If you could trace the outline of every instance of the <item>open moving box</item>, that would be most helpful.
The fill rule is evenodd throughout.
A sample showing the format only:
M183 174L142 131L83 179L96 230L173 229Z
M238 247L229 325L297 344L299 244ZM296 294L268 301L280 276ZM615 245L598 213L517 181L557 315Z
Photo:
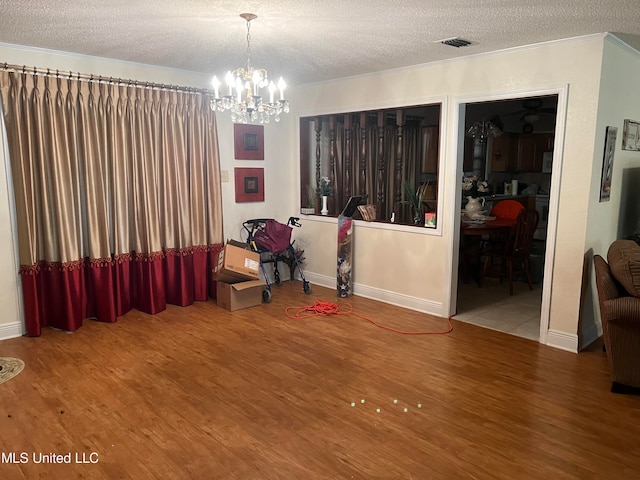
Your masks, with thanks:
M251 280L232 284L217 281L217 305L230 311L233 311L262 304L262 293L266 285L265 281L259 280Z

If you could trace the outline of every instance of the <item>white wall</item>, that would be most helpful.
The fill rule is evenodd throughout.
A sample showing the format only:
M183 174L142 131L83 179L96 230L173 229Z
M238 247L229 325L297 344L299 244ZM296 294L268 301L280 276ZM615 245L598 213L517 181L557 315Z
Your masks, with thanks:
M0 303L4 314L0 318L0 340L20 336L24 333L22 305L20 286L20 279L18 273L18 260L17 243L15 239L16 230L15 221L15 209L11 207L13 200L13 194L10 181L11 175L8 163L5 157L4 121L0 118L0 250L2 254L0 258ZM0 104L0 116L2 115L2 108Z
M290 160L287 148L289 144L289 125L287 121L273 122L264 126L264 133L265 159L261 161L257 160L234 160L233 124L228 113L217 113L217 120L221 169L228 171L229 181L222 184L224 212L224 230L226 239L246 240L246 232L242 231L242 222L254 218L274 218L283 223L291 216L298 213L300 209L293 209L293 195L296 190L297 181L292 173ZM234 167L263 168L265 181L265 202L235 203L234 174Z
M596 130L593 140L594 150L591 169L593 173L589 183L588 210L588 221L586 231L585 255L592 287L587 291L582 329L585 343L597 337L602 332L598 314L594 315L598 303L592 264L593 255L598 254L605 257L610 244L616 239L626 237L634 233L640 233L640 197L637 192L640 185L640 152L622 150L623 124L625 118L640 121L640 90L637 85L640 74L640 54L614 37L608 37L604 44L604 51ZM606 202L599 202L599 196L606 127L611 126L618 128L612 177L612 186L610 200Z
M564 134L564 145L556 145L557 155L562 155L561 188L558 200L556 256L552 261L553 276L551 289L549 328L565 349L576 345L580 302L582 270L594 150L601 64L604 35L586 37L401 69L296 88L291 102L296 117L303 116L425 103L432 98L445 95L450 99L443 118L445 136L443 145L444 165L442 171L444 192L441 236L356 227L354 253L356 291L443 316L448 314L457 217L459 206L458 151L458 130L455 100L460 98L514 93L568 87L566 130ZM335 221L307 219L303 234L309 242L307 271L315 280L331 282L335 275ZM292 168L298 168L297 144L290 145Z

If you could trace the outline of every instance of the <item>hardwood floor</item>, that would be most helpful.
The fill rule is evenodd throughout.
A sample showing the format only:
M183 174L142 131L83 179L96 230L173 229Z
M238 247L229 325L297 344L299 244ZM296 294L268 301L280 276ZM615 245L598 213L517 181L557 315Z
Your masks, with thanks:
M444 335L406 336L383 330L357 317L342 315L291 321L285 314L285 306L311 304L318 298L339 302L333 291L315 286L313 295L303 295L300 282L274 287L273 303L231 313L218 308L212 300L185 308L171 307L155 317L132 311L113 325L89 321L73 335L45 328L41 338L20 338L0 342L0 356L19 357L27 363L24 372L0 386L0 451L5 457L0 469L2 479L320 479L640 479L640 396L612 395L605 355L598 346L577 355L540 345L536 342L454 320L452 333ZM444 329L447 321L359 297L348 299L356 311L386 325L406 330ZM72 464L33 463L33 454L71 454ZM29 461L23 464L6 464L8 452L26 453ZM74 463L76 453L83 459L98 463Z

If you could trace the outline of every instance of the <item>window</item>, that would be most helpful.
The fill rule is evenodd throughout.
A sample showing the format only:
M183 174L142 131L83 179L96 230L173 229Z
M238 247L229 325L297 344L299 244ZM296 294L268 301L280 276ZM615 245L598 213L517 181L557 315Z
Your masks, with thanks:
M436 211L441 105L434 104L394 109L304 117L300 119L301 150L300 155L301 178L300 185L302 208L315 208L315 213L320 214L319 187L322 176L328 178L331 189L328 199L329 215L338 215L351 196L361 196L371 211L375 211L375 221L408 224L424 225L424 213ZM359 212L354 218L362 218Z

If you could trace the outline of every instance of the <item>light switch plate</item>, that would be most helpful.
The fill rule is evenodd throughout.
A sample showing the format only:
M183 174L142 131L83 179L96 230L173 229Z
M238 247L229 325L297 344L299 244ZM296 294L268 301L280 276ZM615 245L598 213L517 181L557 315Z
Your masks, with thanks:
M221 170L221 182L229 182L229 171L227 170Z

